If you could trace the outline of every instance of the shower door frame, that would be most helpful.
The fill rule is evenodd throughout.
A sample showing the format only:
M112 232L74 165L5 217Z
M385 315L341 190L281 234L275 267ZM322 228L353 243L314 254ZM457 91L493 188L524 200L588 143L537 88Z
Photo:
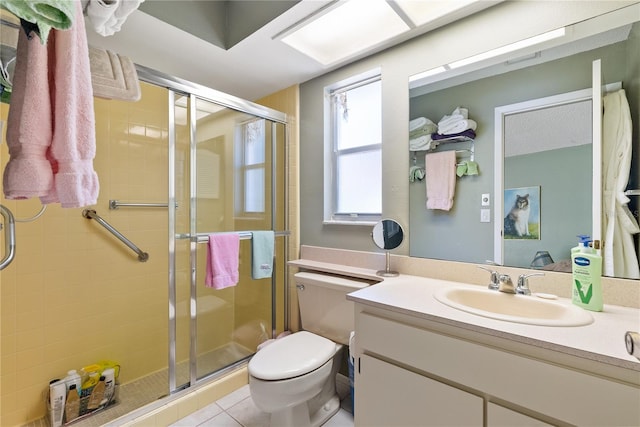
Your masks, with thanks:
M196 196L195 191L196 169L196 99L202 100L271 121L272 155L272 193L271 202L272 228L275 232L277 217L277 187L276 183L277 161L276 128L278 123L284 125L284 184L282 189L284 204L284 230L276 233L284 238L284 251L285 273L283 279L284 328L287 329L289 324L288 301L288 277L286 263L288 256L288 210L288 190L289 128L286 114L258 104L194 83L136 64L138 78L142 81L168 89L168 146L168 212L169 270L168 275L169 297L169 344L168 349L169 393L172 394L206 380L217 374L221 374L244 361L239 362L221 370L213 372L200 379L197 378L196 341L196 275L195 256L197 241L195 226L195 213ZM190 330L189 383L178 385L176 379L176 352L177 330L176 301L176 239L178 238L190 238ZM176 93L188 97L189 115L189 160L190 166L189 189L190 207L189 223L190 234L186 236L176 236L176 195L175 180L176 176L175 163L176 158L175 97ZM275 334L276 314L276 274L272 278L272 334Z

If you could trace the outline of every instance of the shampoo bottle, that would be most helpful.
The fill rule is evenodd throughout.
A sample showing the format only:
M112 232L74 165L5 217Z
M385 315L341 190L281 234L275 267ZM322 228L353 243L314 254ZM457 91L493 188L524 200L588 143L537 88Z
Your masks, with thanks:
M79 416L80 404L78 393L76 390L76 385L72 384L68 392L66 401L65 406L65 422L68 423L75 419Z
M65 382L61 380L54 380L50 383L49 398L49 406L51 422L51 427L62 427L65 408L66 394L67 392Z
M572 249L571 253L572 269L572 302L576 305L588 310L595 311L602 311L603 307L601 281L602 259L596 250L589 246L590 241L588 237L581 236L581 241L577 251Z
M101 373L105 378L105 385L104 398L102 404L106 404L110 402L114 398L115 390L115 372L114 368L107 368Z
M71 388L71 385L76 385L75 389L78 394L79 395L80 395L81 389L81 381L82 383L81 377L76 370L69 370L66 377L65 376L64 381L66 385L67 391Z
M103 399L106 386L105 385L105 377L101 376L98 382L93 389L90 395L88 403L88 410L92 410L96 409L101 406Z

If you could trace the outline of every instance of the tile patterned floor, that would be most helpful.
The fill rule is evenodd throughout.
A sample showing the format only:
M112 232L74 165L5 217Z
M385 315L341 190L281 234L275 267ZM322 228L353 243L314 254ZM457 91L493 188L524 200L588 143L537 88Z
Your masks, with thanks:
M256 407L251 398L248 384L238 390L228 395L200 410L174 423L169 427L264 427L269 425L269 415L261 411ZM338 413L325 423L323 427L353 427L354 423L351 412L351 401L348 389L338 384L339 395L341 396L341 408Z

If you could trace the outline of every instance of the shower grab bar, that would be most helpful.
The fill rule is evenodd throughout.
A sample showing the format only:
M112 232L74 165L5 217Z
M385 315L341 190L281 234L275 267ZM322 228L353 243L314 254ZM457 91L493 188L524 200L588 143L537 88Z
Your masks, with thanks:
M144 252L129 240L97 214L95 210L84 209L82 213L83 217L95 220L106 229L131 249L138 255L138 260L141 262L146 262L149 258L148 253Z
M109 200L109 209L112 210L118 209L120 207L139 207L164 208L168 208L168 203L132 203L120 202L119 200L115 200L111 199L113 200ZM175 206L178 207L178 205L176 202Z
M632 189L634 190L629 190L625 191L624 195L636 196L640 196L640 189Z
M0 205L0 213L4 219L4 224L7 230L5 238L5 256L0 262L0 270L4 269L7 266L12 262L15 256L16 241L15 236L15 219L12 213L9 209L2 205ZM0 231L2 228L2 224L0 224Z
M252 239L253 231L231 231L229 232L224 232L202 233L198 233L194 236L197 243L204 243L208 242L210 234L227 234L234 233L239 235L240 240ZM288 236L290 235L290 231L286 230L284 231L275 231L274 234L275 237ZM190 239L190 234L180 234L176 236L179 239Z

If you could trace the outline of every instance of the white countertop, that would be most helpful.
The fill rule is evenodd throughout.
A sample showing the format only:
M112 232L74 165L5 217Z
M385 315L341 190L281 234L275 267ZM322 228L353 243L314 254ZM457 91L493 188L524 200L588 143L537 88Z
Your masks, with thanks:
M640 331L640 310L617 306L605 305L603 312L591 312L595 322L585 326L566 327L530 325L497 320L465 312L448 306L436 300L433 296L434 292L448 286L466 286L478 288L478 285L468 285L455 282L401 274L397 277L386 278L381 282L348 295L347 299L359 303L389 310L475 331L481 333L499 337L625 368L640 372L640 361L626 352L624 336L627 331ZM559 298L557 302L570 305L571 301L565 298Z

